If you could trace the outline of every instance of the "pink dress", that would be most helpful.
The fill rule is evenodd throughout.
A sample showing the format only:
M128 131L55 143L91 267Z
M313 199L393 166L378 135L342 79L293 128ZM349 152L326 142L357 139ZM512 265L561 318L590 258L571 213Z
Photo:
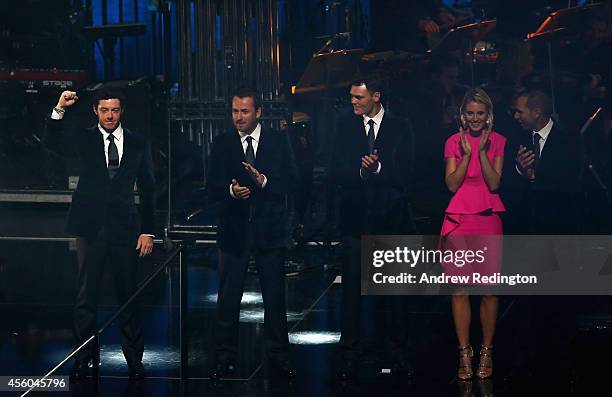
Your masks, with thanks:
M490 191L484 179L478 154L478 148L480 137L465 133L472 149L472 153L464 181L452 197L446 210L441 232L440 249L455 252L464 251L463 256L468 251L481 252L474 257L460 259L458 255L453 255L452 259L443 261L442 265L446 275L460 275L473 277L475 272L481 275L490 275L499 271L501 266L502 243L501 239L502 231L502 224L499 213L506 211L498 193ZM496 132L492 131L489 137L490 144L487 150L487 156L492 166L496 157L503 157L506 138ZM460 133L456 133L447 139L444 149L444 159L455 158L458 165L463 157L460 140Z

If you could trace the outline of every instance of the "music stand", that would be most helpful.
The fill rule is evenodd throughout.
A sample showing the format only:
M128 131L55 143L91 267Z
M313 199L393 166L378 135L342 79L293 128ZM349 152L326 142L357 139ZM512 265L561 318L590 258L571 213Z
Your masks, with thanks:
M554 79L554 69L552 53L552 42L554 34L564 31L573 26L578 26L577 24L584 15L584 13L602 5L602 3L595 3L593 4L586 4L582 6L571 7L557 10L550 13L533 33L528 33L525 39L526 42L536 39L543 38L547 39L548 56L550 85L553 114L556 115L556 99Z
M341 50L328 53L318 54L314 55L309 62L293 93L298 94L320 91L333 88L345 87L354 78L360 73L359 64L364 51L363 49L352 49L350 50Z
M469 43L470 65L472 84L473 87L475 82L474 69L474 43L484 38L489 32L495 28L497 21L495 20L487 20L485 21L477 22L464 25L453 28L446 32L439 42L431 48L427 50L427 53L433 54L453 51L463 47L463 46L467 41Z
M86 36L97 44L97 39L102 38L103 40L103 48L99 47L104 60L105 74L105 79L109 80L113 78L113 68L115 59L114 48L119 37L141 35L145 33L146 29L146 25L142 23L123 23L121 24L117 24L90 26L83 27Z
M496 26L497 20L487 20L485 21L477 22L459 26L451 29L447 32L444 35L438 43L427 51L428 53L445 52L454 50L461 46L466 40L473 40L477 41L482 39Z
M595 3L586 5L566 8L551 12L540 25L535 32L527 34L527 40L532 39L544 34L549 34L555 31L565 30L569 26L577 22L577 17L582 16L581 12L586 12L602 5L602 3Z

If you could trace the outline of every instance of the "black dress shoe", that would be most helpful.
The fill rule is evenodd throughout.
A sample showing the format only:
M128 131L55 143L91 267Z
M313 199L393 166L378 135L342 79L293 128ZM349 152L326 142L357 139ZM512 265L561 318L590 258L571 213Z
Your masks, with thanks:
M210 379L217 380L224 378L231 378L234 376L236 369L234 363L219 363L214 366L214 370L209 374Z
M139 363L131 365L128 367L128 371L129 379L134 380L143 380L146 376L145 370L141 362L139 362Z
M289 360L285 360L281 361L270 361L270 367L273 376L283 378L292 379L297 376L297 372Z

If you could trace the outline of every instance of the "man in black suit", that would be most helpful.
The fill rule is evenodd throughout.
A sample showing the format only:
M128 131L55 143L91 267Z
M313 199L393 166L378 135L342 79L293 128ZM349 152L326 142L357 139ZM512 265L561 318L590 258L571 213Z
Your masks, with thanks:
M286 309L285 284L285 253L289 235L287 219L287 197L296 187L297 169L287 135L264 127L259 122L262 112L261 95L252 89L246 88L237 91L232 98L232 121L236 129L220 135L213 142L209 166L208 189L214 199L221 203L217 235L220 279L214 335L215 343L215 363L211 378L231 377L235 370L235 360L237 353L240 304L250 255L254 255L257 266L265 310L264 333L266 355L271 368L277 374L291 378L296 374L290 362Z
M554 244L547 237L538 239L537 235L547 235L578 234L580 228L581 198L581 174L583 170L583 150L578 136L562 129L552 117L552 102L546 93L535 90L518 94L514 100L514 117L521 127L529 132L512 144L516 152L515 163L515 172L506 174L509 178L519 179L511 184L520 195L513 200L519 204L508 207L508 216L520 220L520 225L512 232L533 235L535 244L529 251L529 258L510 265L522 267L521 261L529 265L525 271L536 273L558 270ZM509 375L533 375L530 371L541 370L538 355L555 356L561 371L569 369L568 346L572 337L577 300L559 296L524 296L518 297L514 308L515 316L512 332L514 338L515 364ZM564 378L568 378L566 373L556 370ZM548 329L556 329L552 335ZM549 314L542 318L543 311ZM534 350L534 344L541 347ZM544 317L546 323L540 323Z
M387 113L381 103L382 86L377 78L363 78L352 83L350 89L353 112L338 123L330 172L333 180L341 187L340 225L343 236L342 295L341 335L340 344L342 355L341 367L338 374L341 379L347 379L354 375L358 364L360 345L360 315L361 307L360 284L360 239L362 235L408 234L414 232L414 226L410 212L407 191L411 184L413 149L409 130L403 121ZM402 355L404 331L402 326L393 335L399 339L392 341L392 351L398 362ZM397 321L402 317L400 313L394 313L392 318ZM401 303L395 299L390 304L401 307Z
M96 315L100 283L105 266L110 263L115 290L119 304L123 304L135 291L137 283L137 259L151 253L153 246L154 220L154 194L155 182L151 151L147 139L141 134L123 127L121 119L125 103L121 93L110 91L99 91L94 99L93 110L98 119L97 125L65 136L69 141L61 144L77 145L81 167L78 186L73 195L65 232L76 237L78 264L78 289L74 315L75 332L79 345L96 332ZM144 378L142 359L144 348L141 320L138 308L131 306L121 314L122 348L128 367L130 378ZM74 92L64 90L51 114L48 126L49 140L57 144L62 133L62 119L66 110L78 101L78 95ZM91 372L90 362L93 354L92 345L79 353L71 375L78 380ZM140 199L140 217L134 201L134 185L136 181Z
M549 97L541 91L530 91L518 95L514 102L514 117L523 129L531 132L524 137L524 141L519 144L516 157L516 170L523 180L527 233L536 234L571 234L578 233L580 209L580 179L583 166L581 145L577 135L563 130L551 119L552 105Z

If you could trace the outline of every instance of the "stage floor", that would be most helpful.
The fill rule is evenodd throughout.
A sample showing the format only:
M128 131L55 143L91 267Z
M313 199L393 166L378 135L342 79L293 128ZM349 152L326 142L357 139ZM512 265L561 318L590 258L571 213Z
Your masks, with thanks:
M371 396L455 396L477 396L584 395L588 391L599 391L608 379L601 376L609 370L610 337L606 330L580 330L575 320L560 325L545 312L531 327L534 338L525 344L534 360L519 377L512 376L514 364L522 359L514 346L514 324L523 320L515 309L528 298L501 297L500 316L495 345L495 375L490 381L456 382L457 351L448 296L405 297L410 358L416 372L413 379L380 372L390 365L387 342L395 329L389 326L388 297L366 297L363 306L363 353L358 380L344 384L337 381L337 343L339 339L341 284L335 282L340 267L337 247L306 246L291 253L291 259L299 264L287 279L288 314L292 358L298 372L297 378L290 382L269 378L263 359L263 305L256 274L249 273L242 303L239 353L236 379L213 382L208 378L211 362L211 327L213 323L218 282L215 245L201 245L186 251L183 259L188 268L188 318L189 380L179 380L178 265L160 275L140 299L144 309L145 353L143 361L148 377L141 383L128 382L117 326L113 325L102 335L101 372L98 395L105 396L285 396ZM32 376L46 373L64 358L72 349L72 303L75 295L76 255L71 240L3 238L0 243L0 376ZM576 316L612 308L610 298L571 298L577 308ZM99 324L109 317L117 307L111 288L111 279L103 280L105 294L100 299ZM96 394L93 380L70 384L70 391L44 394L63 396L90 396ZM139 271L144 278L168 254L159 246L152 257L141 263ZM473 310L474 322L473 344L478 346L477 310ZM570 343L559 345L558 333L571 334ZM68 375L70 363L58 370L57 375ZM565 306L569 297L558 301Z

